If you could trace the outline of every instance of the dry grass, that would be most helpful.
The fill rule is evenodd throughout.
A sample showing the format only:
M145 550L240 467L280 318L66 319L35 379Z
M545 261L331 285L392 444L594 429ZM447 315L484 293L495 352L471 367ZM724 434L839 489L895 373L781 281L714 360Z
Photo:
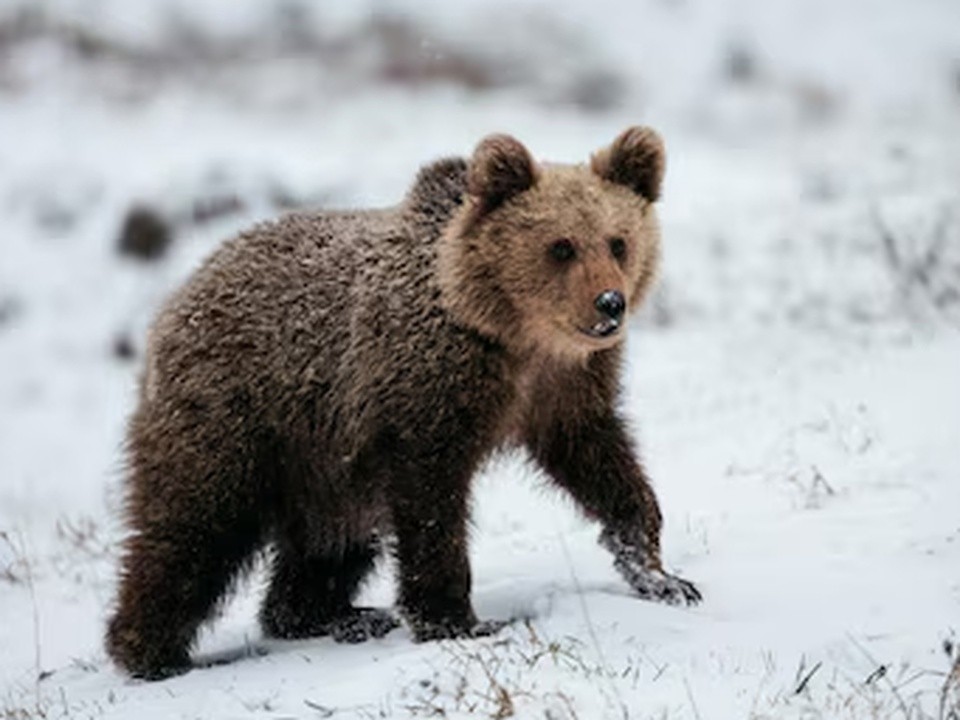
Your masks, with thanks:
M40 619L36 596L33 567L28 551L26 542L22 535L0 530L0 540L14 558L8 567L15 567L16 571L10 571L16 583L26 586L30 598L32 633L34 653L33 682L28 692L24 694L25 698L32 695L32 699L26 704L14 705L10 698L5 699L4 705L0 712L4 712L4 718L9 717L17 718L44 717L46 704L42 696L41 685L44 675L41 666L42 661L40 639Z
M15 544L12 535L6 531L0 531L0 582L4 582L17 585L25 583L29 573L28 561L19 544Z
M960 219L952 205L943 205L935 214L931 222L910 227L895 226L878 212L874 212L874 221L880 242L886 267L902 307L912 316L921 316L933 312L960 325Z
M442 644L443 661L430 675L404 686L396 707L411 717L473 716L497 720L514 717L543 717L555 720L594 717L597 706L603 706L602 718L654 718L672 720L712 717L708 700L697 695L686 678L677 674L677 668L659 667L647 658L632 659L619 669L589 659L585 644L571 637L545 641L528 621L524 632L517 628L510 636L491 642L451 642ZM850 642L871 669L861 676L821 660L811 662L801 657L793 681L774 689L766 687L770 677L761 678L751 710L739 717L746 720L960 720L960 651L951 641L943 646L950 666L946 671L924 669L905 663L891 663L878 661L852 636ZM638 699L649 695L643 691L666 676L675 700L667 708L648 701L639 706Z

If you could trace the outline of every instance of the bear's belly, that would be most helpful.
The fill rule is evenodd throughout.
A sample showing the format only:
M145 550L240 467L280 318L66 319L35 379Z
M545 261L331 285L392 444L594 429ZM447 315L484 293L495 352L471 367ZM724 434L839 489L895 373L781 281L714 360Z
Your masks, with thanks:
M334 494L318 493L301 506L298 511L304 518L310 546L321 552L342 551L346 546L367 544L373 537L382 537L391 534L390 515L384 498L359 493L353 494L349 492Z

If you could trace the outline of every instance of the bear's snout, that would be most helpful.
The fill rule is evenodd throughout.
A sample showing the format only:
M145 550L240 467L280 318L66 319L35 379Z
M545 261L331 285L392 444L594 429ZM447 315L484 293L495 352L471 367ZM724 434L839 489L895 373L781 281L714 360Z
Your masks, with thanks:
M617 290L608 289L599 294L594 300L594 306L602 318L587 328L582 328L583 332L595 338L607 338L616 334L620 328L626 309L626 301L623 293Z

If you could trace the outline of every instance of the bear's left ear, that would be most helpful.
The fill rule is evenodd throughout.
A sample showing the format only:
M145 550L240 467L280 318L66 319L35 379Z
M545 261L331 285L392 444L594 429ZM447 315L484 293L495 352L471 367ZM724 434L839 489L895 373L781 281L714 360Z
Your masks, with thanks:
M513 137L503 134L494 134L486 137L478 144L470 161L467 182L467 192L478 200L479 211L484 214L494 209L510 198L532 187L537 182L538 172L536 164L525 147Z
M665 150L663 142L658 133L649 127L633 126L621 133L610 146L599 151L591 157L591 167L594 173L609 181L627 186L641 196L652 202L659 200L665 168Z

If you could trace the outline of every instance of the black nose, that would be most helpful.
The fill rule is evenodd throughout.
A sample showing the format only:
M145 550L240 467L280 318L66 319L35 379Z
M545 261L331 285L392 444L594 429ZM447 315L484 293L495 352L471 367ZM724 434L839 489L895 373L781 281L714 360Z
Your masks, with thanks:
M620 291L614 290L606 290L597 297L595 301L595 306L601 313L614 320L620 320L624 314L625 308L625 300L623 295Z

